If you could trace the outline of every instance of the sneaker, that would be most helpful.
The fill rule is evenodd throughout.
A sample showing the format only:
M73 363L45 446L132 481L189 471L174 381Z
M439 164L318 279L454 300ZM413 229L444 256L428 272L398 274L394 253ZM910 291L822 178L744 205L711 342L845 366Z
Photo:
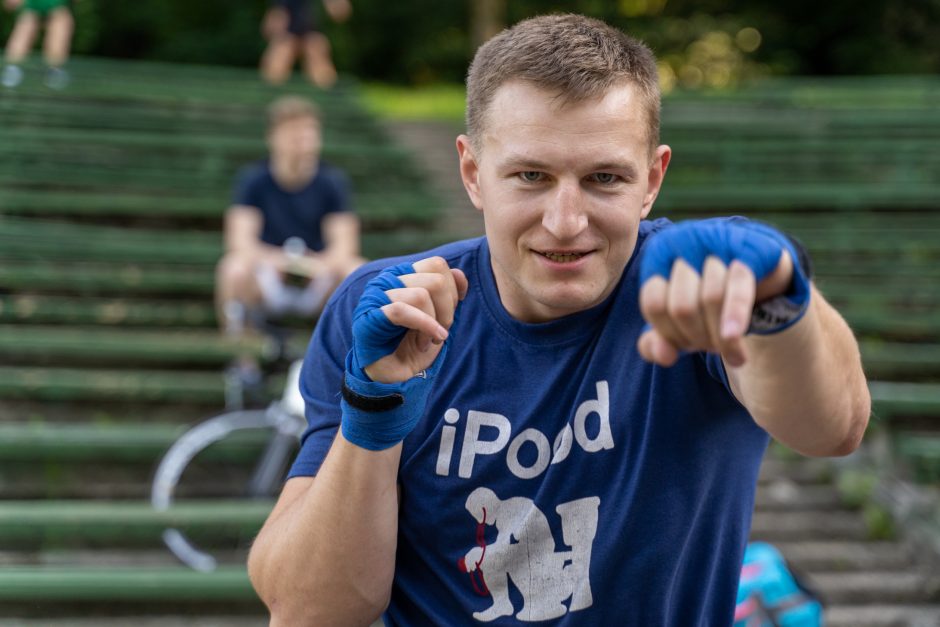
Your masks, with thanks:
M16 65L11 64L4 67L2 74L0 77L0 84L7 88L15 88L23 81L24 74L21 68Z
M56 90L62 90L68 85L70 78L68 72L61 68L55 67L51 67L47 69L45 77L45 84L48 88Z

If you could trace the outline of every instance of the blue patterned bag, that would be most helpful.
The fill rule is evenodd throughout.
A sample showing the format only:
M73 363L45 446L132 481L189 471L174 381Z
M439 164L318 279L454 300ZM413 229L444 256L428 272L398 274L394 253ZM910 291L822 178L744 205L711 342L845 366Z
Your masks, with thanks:
M737 598L734 627L821 627L823 623L823 612L821 602L795 576L778 550L767 543L755 542L748 545L746 549Z

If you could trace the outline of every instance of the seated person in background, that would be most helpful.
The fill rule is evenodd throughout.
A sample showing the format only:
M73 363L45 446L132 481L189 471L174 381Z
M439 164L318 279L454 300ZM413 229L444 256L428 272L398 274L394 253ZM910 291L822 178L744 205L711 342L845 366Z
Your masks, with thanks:
M5 64L0 80L4 87L11 88L18 86L23 81L23 71L19 65L26 59L35 41L44 20L46 31L43 48L43 55L47 68L45 83L49 88L62 89L68 84L68 75L63 68L69 56L74 26L74 21L66 0L4 0L4 6L9 10L20 10L19 14L6 46L5 55Z
M309 0L271 0L270 7L265 15L262 25L262 34L269 43L261 59L261 70L263 78L269 83L275 85L283 83L289 78L294 64L299 58L303 59L304 69L309 80L318 87L329 88L335 83L337 76L332 60L329 40L319 31ZM326 11L335 22L342 22L349 18L352 9L349 0L323 0Z
M270 106L267 139L269 158L246 168L239 175L232 205L226 212L224 222L225 253L217 266L216 281L216 305L220 323L227 333L238 335L249 322L246 312L256 311L277 317L289 314L315 317L335 287L364 261L359 255L359 219L350 207L350 187L346 175L340 170L321 161L321 120L315 105L305 99L290 96L279 99Z

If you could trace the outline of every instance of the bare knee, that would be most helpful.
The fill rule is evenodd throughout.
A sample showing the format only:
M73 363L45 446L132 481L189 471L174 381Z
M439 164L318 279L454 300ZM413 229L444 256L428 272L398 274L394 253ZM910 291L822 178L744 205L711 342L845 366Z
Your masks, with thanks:
M219 302L236 300L245 304L254 304L260 300L260 296L254 264L243 256L228 252L218 263L216 269L216 291Z

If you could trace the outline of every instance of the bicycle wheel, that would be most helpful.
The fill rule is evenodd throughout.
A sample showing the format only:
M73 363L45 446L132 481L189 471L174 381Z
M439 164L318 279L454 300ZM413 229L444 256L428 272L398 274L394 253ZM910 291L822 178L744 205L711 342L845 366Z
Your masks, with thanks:
M154 477L151 494L151 505L158 511L168 511L173 504L177 487L185 470L198 455L211 445L222 440L239 431L262 429L272 429L276 440L279 428L277 413L272 407L265 409L232 411L209 419L188 430L170 447L161 460ZM213 571L217 565L217 560L211 555L201 550L179 529L169 528L162 533L163 541L174 555L193 569L204 572Z

